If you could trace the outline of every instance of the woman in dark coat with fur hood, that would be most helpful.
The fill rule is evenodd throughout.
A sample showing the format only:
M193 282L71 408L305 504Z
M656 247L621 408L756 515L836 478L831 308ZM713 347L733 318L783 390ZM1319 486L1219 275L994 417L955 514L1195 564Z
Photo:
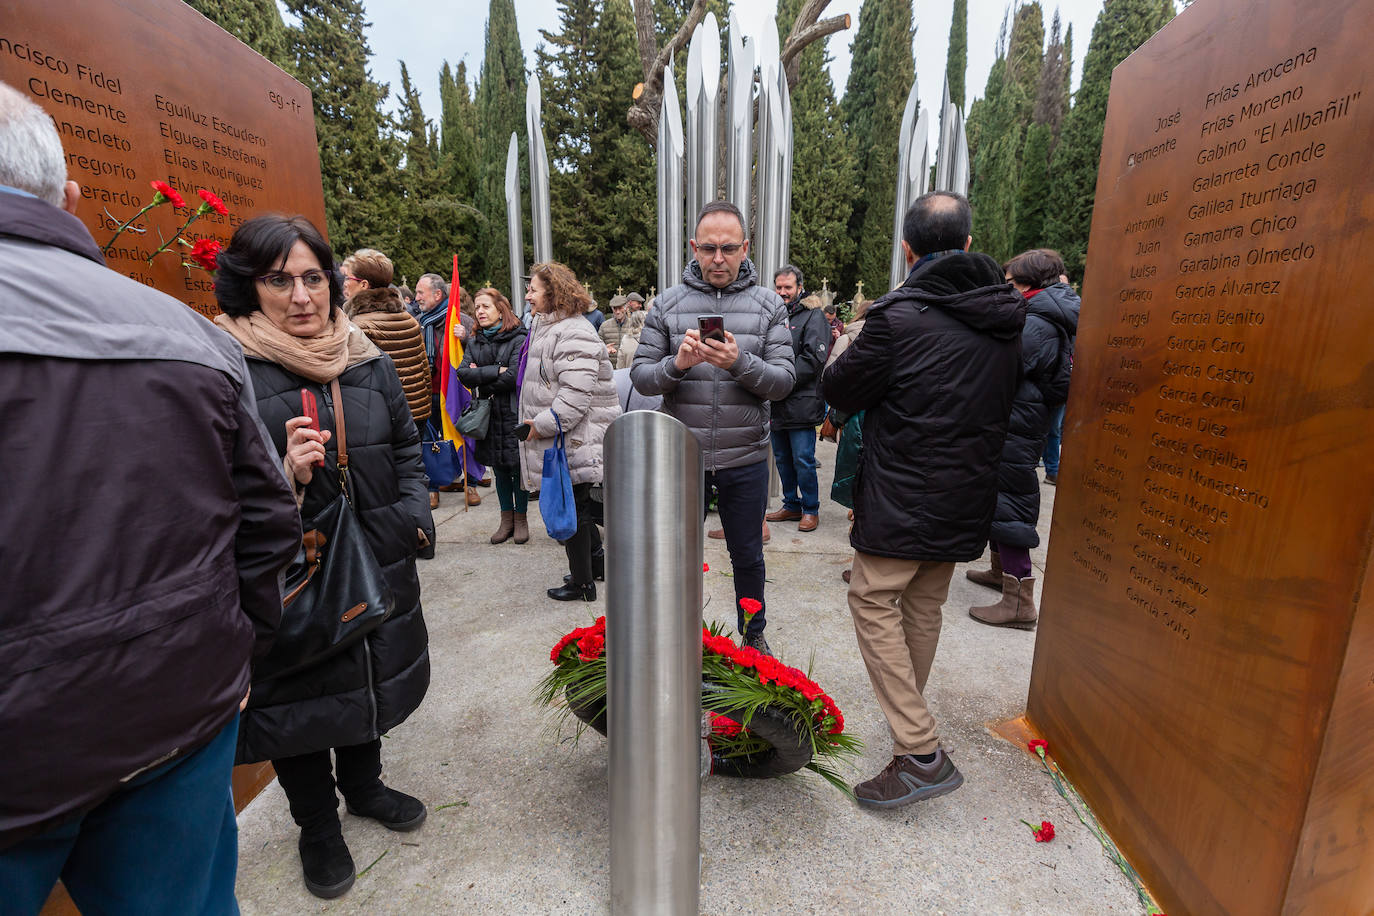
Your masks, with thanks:
M457 370L458 379L478 398L492 398L492 408L487 436L476 440L474 451L477 462L492 468L501 511L499 527L489 540L495 545L512 538L519 545L530 539L526 513L529 494L522 486L520 474L519 443L515 436L515 427L519 424L517 379L520 353L528 333L515 315L508 299L496 289L488 287L478 291L474 298L476 329L466 340L461 366Z
M1002 590L1001 599L994 605L970 608L971 617L988 625L1033 629L1038 618L1029 550L1040 543L1037 529L1040 501L1040 481L1035 469L1048 437L1051 409L1066 402L1080 305L1079 297L1061 278L1065 268L1061 257L1050 249L1036 249L1022 253L1003 265L1006 277L1027 300L1027 317L1022 334L1022 373L1012 410L999 471L999 490L991 533L992 569L965 573L971 581Z
M306 887L317 896L331 898L345 893L355 880L354 863L342 835L336 790L342 793L349 812L400 832L417 829L427 816L423 802L382 784L381 736L414 712L426 693L430 675L427 632L421 609L416 557L422 549L432 555L434 533L417 431L394 365L342 312L343 290L329 247L317 229L303 217L261 216L241 224L218 261L214 292L223 313L215 321L243 346L259 412L295 488L306 529L341 493L336 410L344 415L350 502L395 601L390 616L358 641L297 671L274 677L255 674L239 731L238 763L271 759L300 831L299 847ZM303 388L318 401L319 428L313 428L303 409Z

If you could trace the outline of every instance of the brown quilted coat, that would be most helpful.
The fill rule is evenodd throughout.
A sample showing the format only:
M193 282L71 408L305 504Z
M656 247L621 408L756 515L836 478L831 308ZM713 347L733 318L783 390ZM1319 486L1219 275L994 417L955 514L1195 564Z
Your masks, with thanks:
M430 416L432 391L430 370L424 347L421 329L415 318L405 311L404 305L397 291L391 288L361 290L346 303L345 310L353 322L383 351L389 355L394 362L416 425L420 426Z

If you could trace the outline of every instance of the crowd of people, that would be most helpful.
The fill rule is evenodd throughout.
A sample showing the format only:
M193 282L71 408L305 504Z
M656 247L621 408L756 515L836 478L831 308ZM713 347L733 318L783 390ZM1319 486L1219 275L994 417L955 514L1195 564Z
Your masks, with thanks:
M221 313L212 326L174 299L111 271L75 213L79 198L50 117L0 83L0 360L25 400L7 399L0 460L19 484L0 505L0 554L14 573L0 626L10 676L0 690L0 732L30 736L25 750L0 757L0 891L19 913L35 913L60 875L79 904L120 897L135 912L232 912L236 833L228 780L232 763L271 761L290 804L305 886L322 899L345 894L356 877L337 807L403 832L425 822L426 803L383 782L382 736L417 710L429 688L430 664L418 562L434 556L440 494L461 488L468 505L480 504L479 485L493 483L501 507L492 545L529 542L528 503L542 485L545 450L565 442L575 521L563 541L568 573L545 593L557 601L594 601L605 571L602 440L625 410L658 409L680 420L702 444L706 491L729 556L741 643L768 654L765 552L770 522L813 532L821 522L817 427L839 438L853 547L847 597L860 653L892 735L892 763L853 790L861 806L894 807L953 791L964 779L944 750L924 698L954 564L979 560L991 539L992 567L968 578L1000 590L1000 601L968 612L985 625L1033 628L1037 617L1029 550L1038 544L1039 459L1054 482L1048 446L1067 396L1079 304L1054 251L1028 250L1003 265L971 249L972 212L962 195L935 191L913 202L902 227L908 275L894 291L857 307L848 325L806 288L795 264L760 277L740 210L719 200L700 211L681 283L651 299L618 293L604 316L569 266L549 261L530 268L523 319L500 289L454 290L436 273L399 287L387 254L363 248L338 261L319 229L304 217L257 216L239 225L219 258L213 287ZM429 473L421 454L444 438L440 376L449 331L458 381L490 414L449 480ZM339 515L356 518L354 545L369 558L385 613L337 593L327 557L350 542ZM291 609L304 593L326 604L332 628L323 636L300 634ZM72 453L73 430L119 430L118 445ZM781 507L769 512L770 458L783 487ZM61 466L65 486L23 486ZM449 321L449 296L460 296L459 320Z

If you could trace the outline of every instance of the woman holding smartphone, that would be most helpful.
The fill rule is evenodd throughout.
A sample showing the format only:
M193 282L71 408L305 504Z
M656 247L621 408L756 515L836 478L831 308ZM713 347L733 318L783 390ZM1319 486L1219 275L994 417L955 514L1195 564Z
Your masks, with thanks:
M521 441L520 458L525 489L540 489L544 450L553 446L560 426L564 434L577 517L577 531L564 543L570 574L565 584L546 590L553 600L596 600L592 555L602 547L591 503L591 489L603 479L603 439L607 428L621 411L608 352L594 326L582 319L590 298L571 270L561 264L550 262L533 266L526 298L536 318L520 383L519 424L516 434Z

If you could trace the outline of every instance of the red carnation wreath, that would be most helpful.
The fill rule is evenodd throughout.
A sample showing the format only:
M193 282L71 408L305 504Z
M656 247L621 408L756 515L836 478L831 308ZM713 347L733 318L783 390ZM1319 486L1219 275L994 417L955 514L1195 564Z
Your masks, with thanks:
M748 778L778 777L807 767L847 793L848 785L834 766L861 753L862 741L844 731L844 718L838 706L808 675L750 647L739 647L716 626L702 628L702 705L712 721L709 740L713 773ZM536 698L550 707L563 697L567 712L603 735L606 729L606 698L605 617L599 617L591 626L575 628L555 643L549 657L555 668L541 683Z

